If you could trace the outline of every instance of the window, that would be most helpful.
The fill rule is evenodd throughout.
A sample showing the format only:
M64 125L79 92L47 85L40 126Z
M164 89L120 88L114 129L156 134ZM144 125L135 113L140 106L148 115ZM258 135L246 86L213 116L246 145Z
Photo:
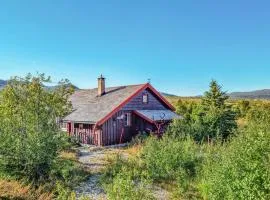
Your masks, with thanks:
M131 113L126 113L125 116L125 125L127 126L131 126L132 125L131 120L132 122Z
M79 124L79 129L83 129L83 124Z
M147 104L148 102L148 94L143 94L143 103Z
M63 123L62 121L61 126L62 131L67 131L68 127L68 124L64 122Z

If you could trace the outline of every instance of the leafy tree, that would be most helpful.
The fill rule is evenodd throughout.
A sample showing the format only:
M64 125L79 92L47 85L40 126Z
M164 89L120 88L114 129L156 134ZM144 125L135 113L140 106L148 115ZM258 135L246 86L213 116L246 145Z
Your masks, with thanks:
M36 77L29 74L24 78L15 77L11 79L8 84L2 92L2 97L0 103L0 169L1 171L17 177L25 177L31 181L38 182L46 179L49 173L61 145L61 133L57 121L58 118L63 116L71 110L71 105L68 99L73 90L69 85L68 81L64 80L59 83L55 90L49 91L43 85L51 82L51 78L39 73Z
M194 116L196 113L200 104L200 101L187 100L183 100L179 99L176 104L176 111L179 115L183 116L183 121L188 124L192 123L192 122L196 117Z

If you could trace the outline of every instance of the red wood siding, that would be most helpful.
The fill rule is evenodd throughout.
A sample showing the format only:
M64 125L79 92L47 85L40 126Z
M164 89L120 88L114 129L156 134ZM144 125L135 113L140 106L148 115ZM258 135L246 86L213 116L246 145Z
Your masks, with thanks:
M102 145L108 145L117 144L120 142L120 138L122 133L122 127L124 131L122 141L123 142L129 141L132 137L132 126L125 126L125 125L124 121L122 121L116 118L130 111L125 111L121 110L115 114L108 120L102 125L102 138L101 136L102 141Z
M123 123L119 120L116 119L117 117L130 111L122 111L124 110L117 112L114 116L105 122L102 126L102 133L101 140L102 138L101 144L104 145L109 145L118 144L120 143L120 139L122 132L122 127L124 131L123 133L123 137L121 141L123 143L131 141L132 137L136 136L139 132L141 132L145 131L150 132L154 129L153 125L142 119L133 113L131 111L131 116L132 120L131 126L125 126L125 123Z
M122 142L127 142L131 140L134 136L140 132L146 131L147 132L151 132L155 128L152 124L141 118L133 113L134 110L141 110L145 109L154 110L159 110L166 109L164 103L159 100L150 90L146 89L141 92L130 100L124 107L105 122L102 126L102 145L110 145L119 143L122 131L122 127L124 128L124 132ZM132 123L130 127L124 126L126 125L116 118L126 113L132 113ZM143 103L143 94L148 94L148 103Z

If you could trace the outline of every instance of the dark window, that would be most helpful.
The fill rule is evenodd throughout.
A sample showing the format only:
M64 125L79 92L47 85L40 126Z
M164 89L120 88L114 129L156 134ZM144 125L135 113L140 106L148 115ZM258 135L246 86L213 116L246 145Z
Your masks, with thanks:
M83 124L79 124L79 129L83 129Z
M90 129L91 127L91 125L89 124L83 124L83 129Z

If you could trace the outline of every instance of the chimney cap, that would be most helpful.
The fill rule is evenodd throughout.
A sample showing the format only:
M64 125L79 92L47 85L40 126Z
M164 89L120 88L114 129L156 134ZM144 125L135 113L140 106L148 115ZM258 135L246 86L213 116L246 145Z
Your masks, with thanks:
M98 76L98 79L105 79L103 75L101 74L99 78Z

